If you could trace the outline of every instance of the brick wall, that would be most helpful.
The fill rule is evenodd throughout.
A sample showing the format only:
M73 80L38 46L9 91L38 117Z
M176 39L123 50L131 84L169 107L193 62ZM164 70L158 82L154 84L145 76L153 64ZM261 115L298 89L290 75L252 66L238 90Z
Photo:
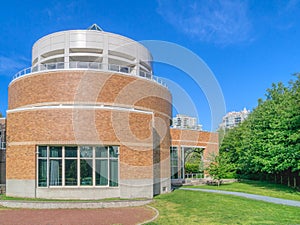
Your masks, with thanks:
M102 109L64 108L40 108L28 109L21 111L7 111L7 179L36 179L36 161L35 152L36 145L45 144L49 145L86 144L120 145L120 179L138 179L153 178L154 145L159 153L159 163L163 160L162 167L166 167L169 162L169 147L170 143L169 122L171 115L171 96L168 90L152 81L145 79L124 75L100 72L69 71L47 72L23 77L12 82L9 87L9 109L11 110L22 107L77 104L104 105L108 107ZM114 108L108 106L132 108L140 110L140 112ZM161 172L159 177L169 177L169 168L166 173ZM156 136L159 143L154 143L154 132Z
M205 149L203 153L203 160L205 161L209 161L214 156L218 154L219 150L218 133L203 131L191 130L177 129L171 128L173 129L170 129L172 144L174 146L195 146L204 147Z

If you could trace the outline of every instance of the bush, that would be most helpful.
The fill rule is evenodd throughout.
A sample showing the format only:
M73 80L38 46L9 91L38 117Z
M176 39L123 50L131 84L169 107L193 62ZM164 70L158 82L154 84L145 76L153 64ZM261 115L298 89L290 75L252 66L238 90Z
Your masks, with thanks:
M185 173L198 173L202 172L199 167L199 164L186 163L185 166Z

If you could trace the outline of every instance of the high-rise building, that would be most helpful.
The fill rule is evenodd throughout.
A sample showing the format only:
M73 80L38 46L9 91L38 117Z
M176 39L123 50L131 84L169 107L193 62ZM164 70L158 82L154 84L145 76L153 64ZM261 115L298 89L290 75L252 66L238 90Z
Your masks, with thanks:
M176 117L173 117L173 125L172 123L173 128L182 129L200 130L202 130L202 125L198 124L197 119L196 117L193 117L181 114L177 114Z
M247 118L250 113L250 110L247 110L245 107L242 111L236 112L235 111L227 113L224 117L223 116L222 122L219 126L219 129L223 129L224 130L232 128L236 126L242 122Z

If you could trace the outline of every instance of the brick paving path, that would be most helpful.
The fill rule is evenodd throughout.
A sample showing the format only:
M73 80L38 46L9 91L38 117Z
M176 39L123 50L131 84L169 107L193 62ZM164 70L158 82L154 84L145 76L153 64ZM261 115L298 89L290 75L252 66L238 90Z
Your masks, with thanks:
M0 224L3 225L70 225L97 225L120 224L126 225L139 224L150 219L154 217L156 213L151 209L147 207L144 206L140 207L115 208L93 209L0 209Z

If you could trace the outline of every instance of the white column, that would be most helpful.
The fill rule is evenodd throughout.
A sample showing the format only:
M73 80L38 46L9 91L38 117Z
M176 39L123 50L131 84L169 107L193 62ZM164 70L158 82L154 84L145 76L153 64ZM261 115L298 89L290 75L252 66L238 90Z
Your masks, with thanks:
M64 55L64 65L65 69L68 69L69 67L69 53L70 41L70 37L69 32L65 32L65 40Z
M102 69L104 70L108 70L108 52L109 42L109 38L107 34L103 35L103 54Z

